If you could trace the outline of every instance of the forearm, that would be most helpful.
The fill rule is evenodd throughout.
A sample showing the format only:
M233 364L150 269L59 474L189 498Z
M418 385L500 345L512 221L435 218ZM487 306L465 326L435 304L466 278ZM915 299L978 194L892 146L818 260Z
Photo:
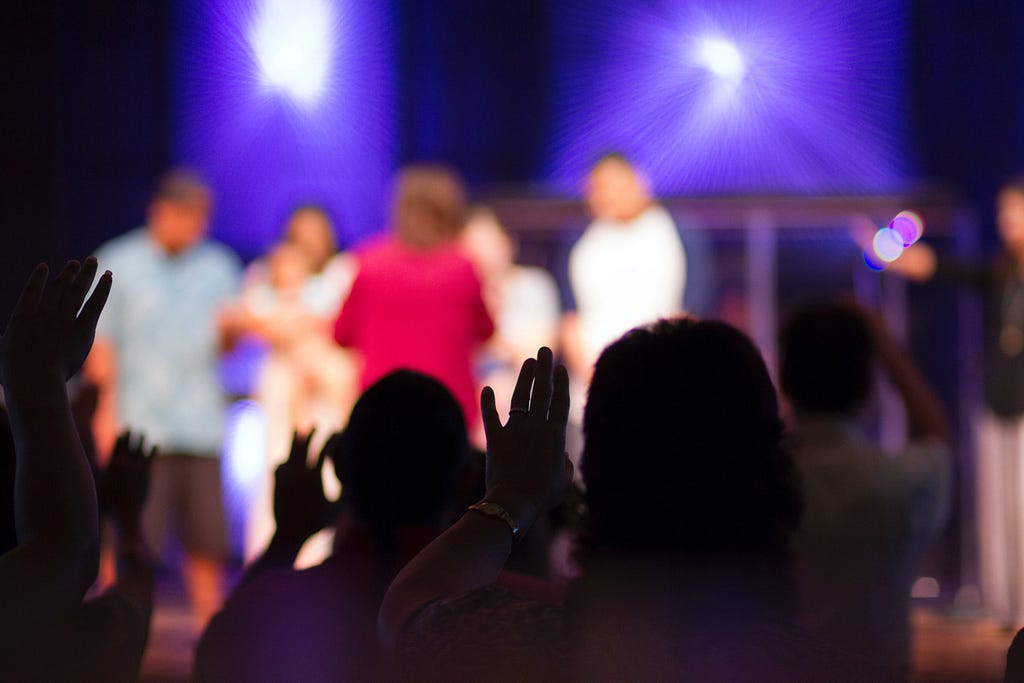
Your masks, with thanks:
M269 571L277 569L292 569L296 559L306 539L301 540L283 537L276 532L264 553L247 568L245 573L238 585L239 588L250 583L257 577Z
M62 377L56 376L21 384L21 380L9 381L5 389L16 450L15 510L19 547L0 563L0 574L7 585L2 602L22 623L28 624L52 617L78 603L95 579L98 567L98 535L97 506L92 474L74 427Z
M92 430L99 464L104 465L112 450L120 429L117 413L117 376L116 361L113 347L108 341L97 339L83 367L83 372L89 382L96 386L98 394L96 409L92 419Z
M16 450L17 471L15 489L15 500L18 536L22 543L39 543L77 555L83 548L88 550L85 558L93 575L96 571L98 534L97 507L93 476L73 422L63 379L55 373L52 377L38 378L28 383L12 382L5 389Z
M911 436L919 438L930 437L947 443L950 438L949 430L944 410L938 398L916 366L907 352L888 337L876 341L878 355L887 375L900 394L905 404Z
M393 581L384 599L379 615L379 631L384 647L393 648L404 626L420 608L441 597L459 595L493 583L504 566L513 548L513 535L505 522L474 513L467 513L411 560Z
M129 526L119 528L118 549L118 577L116 582L108 589L107 593L120 595L135 608L148 626L152 605L154 578L152 558L138 520Z
M592 368L583 343L578 315L573 311L565 315L561 328L561 343L562 351L566 364L577 378L583 378L588 383Z

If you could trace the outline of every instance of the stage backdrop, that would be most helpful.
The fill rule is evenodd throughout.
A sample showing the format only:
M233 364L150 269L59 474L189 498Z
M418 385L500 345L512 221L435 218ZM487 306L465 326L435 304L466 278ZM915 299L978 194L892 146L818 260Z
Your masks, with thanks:
M772 0L707 0L622 3L615 0L551 3L553 121L545 176L560 188L571 189L597 154L607 150L622 150L647 168L658 191L665 194L780 193L790 194L883 193L902 190L909 182L905 87L908 58L908 6L889 0Z
M206 173L218 191L213 234L248 259L263 253L281 235L282 223L292 206L310 202L324 205L336 219L340 241L347 245L382 227L384 202L395 163L396 119L392 86L393 24L389 3L341 0L189 0L182 3L176 18L175 121L176 157Z

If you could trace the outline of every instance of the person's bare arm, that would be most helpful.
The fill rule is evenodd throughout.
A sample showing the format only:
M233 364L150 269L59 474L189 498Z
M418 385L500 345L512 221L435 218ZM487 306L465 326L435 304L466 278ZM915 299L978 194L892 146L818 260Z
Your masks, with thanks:
M562 353L566 363L574 378L588 384L593 370L592 364L588 358L582 336L578 314L574 311L568 311L563 316L560 328L560 340Z
M105 464L113 450L120 428L117 412L117 359L114 344L108 339L98 335L83 367L83 373L87 380L97 387L97 404L92 419L92 430L97 454L101 464Z
M54 281L47 287L48 268L41 263L30 277L0 341L0 378L5 390L16 452L15 510L19 547L0 558L0 636L7 643L28 625L36 624L78 604L95 578L98 564L98 529L96 497L92 472L76 432L67 397L65 381L80 368L91 346L98 318L111 288L111 275L105 272L88 302L84 300L96 273L97 262L90 257L83 265L70 261Z
M572 476L572 466L564 452L565 431L569 407L568 377L564 366L554 369L551 349L541 348L537 360L529 359L523 364L511 402L510 419L501 426L490 387L484 389L481 400L487 443L487 492L483 500L498 504L509 513L524 534L539 515L555 506L563 499ZM385 650L393 649L403 628L420 608L439 598L458 595L494 582L512 550L513 536L505 521L470 512L426 547L399 573L387 591L379 615L379 634Z
M875 313L861 309L869 327L878 358L886 375L900 394L906 409L911 438L931 438L947 444L950 440L950 433L944 410L938 397L927 382L908 353L889 333L880 317Z

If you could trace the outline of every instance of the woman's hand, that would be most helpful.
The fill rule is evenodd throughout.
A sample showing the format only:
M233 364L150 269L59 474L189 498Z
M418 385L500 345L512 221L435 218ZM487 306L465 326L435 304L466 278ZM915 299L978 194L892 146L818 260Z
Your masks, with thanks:
M308 465L309 444L313 430L303 435L296 432L293 436L292 446L287 461L278 466L275 472L274 511L277 526L276 533L279 540L286 540L301 544L307 539L335 522L340 511L339 501L328 501L323 489L322 470L328 456L332 457L340 442L340 434L333 434L324 445L314 465Z
M524 531L538 515L556 506L563 500L572 478L572 465L565 452L565 433L569 412L569 376L563 366L553 367L553 353L544 346L539 351L536 359L527 359L523 364L510 402L509 419L503 427L496 410L494 392L490 387L485 387L481 396L481 407L487 443L486 476L486 500L499 504L509 512Z
M109 294L112 280L109 271L104 273L91 297L85 301L97 270L97 260L90 256L83 264L69 260L59 275L47 286L48 267L42 263L33 271L14 309L8 326L0 340L0 382L7 386L24 376L31 382L46 374L56 374L66 380L81 367L93 343L97 321Z

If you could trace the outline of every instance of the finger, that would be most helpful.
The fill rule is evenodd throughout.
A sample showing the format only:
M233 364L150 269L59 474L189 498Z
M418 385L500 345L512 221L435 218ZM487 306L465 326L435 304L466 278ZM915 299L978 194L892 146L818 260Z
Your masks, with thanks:
M553 392L553 379L552 375L553 357L552 351L546 347L542 347L538 350L531 402L531 414L543 420L547 419Z
M108 299L111 290L112 282L112 274L108 269L100 278L92 294L85 303L78 317L79 323L86 326L89 331L94 331L101 312Z
M535 371L537 361L532 358L528 358L524 362L521 368L510 402L510 415L515 412L527 413L530 408L530 391Z
M307 452L307 448L304 442L304 437L299 434L298 430L293 430L293 436L288 457L285 464L292 465L296 465L300 463L304 464Z
M139 434L135 445L131 451L134 459L138 460L144 457L145 451L145 434Z
M111 462L121 463L125 458L125 454L129 448L130 438L131 434L129 430L125 430L119 434L115 442L111 455Z
M341 434L338 432L334 432L327 440L321 449L317 460L316 467L316 471L322 471L326 460L329 456L333 458L333 451L337 448Z
M93 282L97 269L97 262L95 257L90 256L84 262L81 268L65 290L60 301L60 307L65 314L73 316L77 315Z
M565 428L568 420L570 409L570 393L569 378L567 370L564 365L559 365L554 369L553 390L548 418L549 423L555 425L561 429Z
M49 272L48 267L45 263L38 264L29 277L21 293L13 311L12 317L28 313L35 309L39 304L42 292L48 277Z
M44 292L40 303L40 307L49 310L57 310L64 296L67 289L77 276L81 268L81 264L76 260L68 260L61 271L50 285Z
M481 392L481 414L484 426L486 440L490 441L497 435L502 426L497 411L494 390L489 386L485 386Z
M574 477L574 465L567 452L564 454L565 464L565 469L566 473L567 481L570 485L573 481Z

